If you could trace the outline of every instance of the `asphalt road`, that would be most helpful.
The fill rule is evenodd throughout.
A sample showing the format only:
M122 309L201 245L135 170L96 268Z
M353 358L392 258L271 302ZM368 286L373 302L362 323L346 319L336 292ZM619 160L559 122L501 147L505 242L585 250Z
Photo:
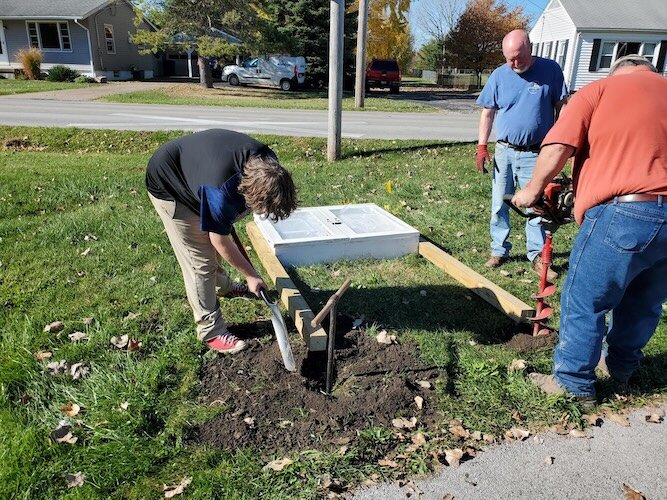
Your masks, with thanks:
M246 133L326 137L328 128L327 111L239 108L200 106L125 104L97 102L82 102L12 96L0 98L0 124L7 125L70 127L130 130L202 130L212 128L226 128ZM476 141L479 119L479 111L469 112L408 113L374 112L343 112L342 125L342 136L348 138L408 139Z

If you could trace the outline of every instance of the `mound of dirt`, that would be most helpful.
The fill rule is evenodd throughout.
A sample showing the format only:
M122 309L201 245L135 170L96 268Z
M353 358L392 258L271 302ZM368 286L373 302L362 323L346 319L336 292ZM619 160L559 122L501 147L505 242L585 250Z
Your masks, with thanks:
M539 336L533 336L529 334L520 333L512 337L509 341L504 344L507 348L520 352L530 352L542 349L552 348L557 344L557 334L551 332L549 335Z
M265 345L253 340L250 348L238 355L217 358L205 365L202 376L203 394L210 404L224 404L229 410L197 429L196 441L230 450L247 447L261 449L266 454L352 443L358 438L358 431L372 427L392 428L392 419L417 417L416 427L429 427L435 423L434 392L437 383L443 382L445 376L437 368L427 366L418 359L416 346L411 343L385 345L377 342L375 337L366 332L345 328L345 317L336 321L340 327L336 340L336 382L332 395L323 394L326 365L326 353L307 353L302 341L294 336L291 340L294 356L300 369L293 375L284 369L276 342ZM415 401L416 396L423 398L423 406L419 408ZM260 329L271 329L265 323Z
M45 149L44 147L35 146L26 138L12 138L14 139L9 139L4 142L3 147L5 150L20 151L41 151Z

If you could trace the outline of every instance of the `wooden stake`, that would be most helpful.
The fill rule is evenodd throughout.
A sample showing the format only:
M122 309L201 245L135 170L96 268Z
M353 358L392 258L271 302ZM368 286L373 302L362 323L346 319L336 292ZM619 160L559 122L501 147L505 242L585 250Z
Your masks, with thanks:
M526 318L534 316L535 310L519 299L473 270L430 242L421 239L419 246L419 254L446 272L490 304L507 315L516 323L527 322Z
M314 314L278 259L273 253L254 222L249 222L246 226L247 233L260 260L275 285L282 302L293 319L296 327L303 337L309 351L325 351L327 347L327 334L319 325L315 327L311 326L311 322L314 318Z

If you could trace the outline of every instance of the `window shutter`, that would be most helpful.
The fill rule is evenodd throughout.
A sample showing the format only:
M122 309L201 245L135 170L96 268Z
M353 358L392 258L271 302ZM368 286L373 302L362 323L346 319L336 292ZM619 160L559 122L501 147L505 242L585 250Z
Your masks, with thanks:
M594 39L592 52L589 67L589 72L593 72L597 71L598 57L600 49L601 43L601 39L597 38L599 39Z
M665 60L667 52L667 40L662 40L660 43L660 48L657 62L656 67L660 73L664 72L665 66Z

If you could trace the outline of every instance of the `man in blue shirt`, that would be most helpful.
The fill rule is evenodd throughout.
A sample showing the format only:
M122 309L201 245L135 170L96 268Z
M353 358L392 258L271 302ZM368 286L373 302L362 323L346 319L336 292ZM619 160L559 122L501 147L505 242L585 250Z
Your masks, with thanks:
M567 90L561 68L555 61L532 56L530 42L525 30L514 30L506 35L502 43L503 54L507 62L493 71L476 102L483 106L479 127L476 166L480 173L486 173L485 161L492 162L486 145L496 116L496 143L492 175L492 201L490 226L491 240L491 256L484 266L495 269L507 261L512 246L509 241L510 225L508 206L503 202L503 195L514 193L517 183L521 188L531 179L542 140L552 126L567 94ZM545 241L545 234L538 217L527 221L525 230L526 238L527 256L536 272L541 274L542 266L540 254ZM550 269L547 279L554 280L558 275Z
M199 337L210 349L231 354L241 351L245 346L244 342L229 333L221 314L218 296L237 296L252 293L257 295L266 285L251 264L241 252L232 238L233 223L251 211L268 216L276 220L285 218L296 208L297 200L295 188L290 174L279 163L274 152L267 146L244 134L227 130L212 129L181 137L160 146L149 161L146 176L146 183L150 199L161 219L182 271L188 300L192 309ZM220 265L219 256L245 276L248 284L232 282Z

